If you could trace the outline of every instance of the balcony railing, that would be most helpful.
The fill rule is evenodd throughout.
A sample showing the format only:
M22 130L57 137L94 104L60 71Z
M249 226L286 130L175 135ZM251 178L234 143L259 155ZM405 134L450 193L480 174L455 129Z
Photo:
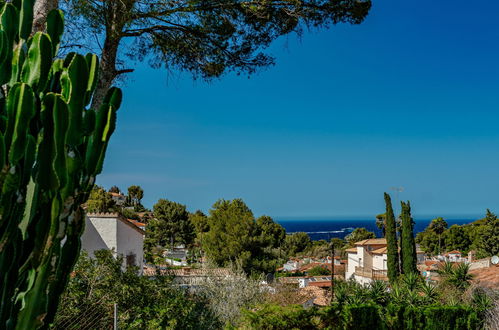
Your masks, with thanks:
M388 280L387 274L387 270L378 270L370 268L366 268L357 266L356 268L355 266L355 275L356 275L369 278L375 280L384 280L384 281Z

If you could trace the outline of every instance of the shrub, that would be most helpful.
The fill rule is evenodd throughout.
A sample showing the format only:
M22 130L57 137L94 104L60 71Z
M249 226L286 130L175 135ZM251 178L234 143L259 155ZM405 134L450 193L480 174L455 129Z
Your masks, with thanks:
M314 309L305 310L301 305L292 305L284 307L273 305L264 305L252 311L243 311L243 317L241 326L244 328L267 330L276 330L301 329L305 330L310 329L316 329L317 325L313 323L316 318L316 310Z
M364 330L383 329L383 323L381 319L381 309L377 305L369 304L360 304L358 305L346 305L343 311L344 325L345 330L346 329Z

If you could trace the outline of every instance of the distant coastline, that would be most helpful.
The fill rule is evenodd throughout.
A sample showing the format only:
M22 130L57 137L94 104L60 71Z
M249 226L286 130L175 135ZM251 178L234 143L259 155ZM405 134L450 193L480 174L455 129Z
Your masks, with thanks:
M320 219L314 218L310 219L286 218L276 219L274 220L283 226L288 234L296 232L305 232L310 236L312 240L316 240L336 238L343 238L356 228L363 227L375 233L377 237L381 237L382 233L376 226L375 219L361 219L347 218L343 220L341 218L331 219L324 218ZM455 224L460 225L472 222L478 219L480 217L471 217L467 218L446 218L449 227ZM431 221L431 218L415 218L415 233L423 231Z

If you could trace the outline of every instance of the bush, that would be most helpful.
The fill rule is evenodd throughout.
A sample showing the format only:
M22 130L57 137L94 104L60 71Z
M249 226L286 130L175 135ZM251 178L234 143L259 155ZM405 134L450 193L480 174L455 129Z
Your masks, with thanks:
M301 305L291 305L284 307L273 305L264 305L252 311L247 310L243 312L243 318L241 324L242 329L243 328L269 330L276 330L301 329L305 330L310 329L316 329L317 325L313 323L317 320L316 313L316 309L311 309L305 310Z
M317 266L312 268L307 272L308 277L309 276L316 276L327 275L331 275L331 271L321 266Z
M360 304L358 305L346 305L343 311L344 325L345 330L346 329L364 330L383 329L383 323L381 319L381 309L377 305L369 304Z
M173 286L170 279L158 274L154 277L142 276L137 273L137 269L130 267L123 271L122 267L123 261L122 257L114 258L111 251L107 250L95 251L95 258L90 258L83 252L77 263L67 288L61 300L54 327L60 329L64 329L83 324L90 325L86 327L100 329L109 328L109 317L103 317L102 322L96 323L94 317L98 315L105 316L112 312L112 306L116 303L118 307L118 328L123 329L195 329L199 328L208 329L218 329L222 326L220 321L209 307L206 300L189 294ZM93 313L93 309L99 309L99 313Z
M431 330L435 330L472 329L480 328L477 313L468 307L460 306L433 306L431 307L427 307L424 311L425 322L426 324L425 329Z

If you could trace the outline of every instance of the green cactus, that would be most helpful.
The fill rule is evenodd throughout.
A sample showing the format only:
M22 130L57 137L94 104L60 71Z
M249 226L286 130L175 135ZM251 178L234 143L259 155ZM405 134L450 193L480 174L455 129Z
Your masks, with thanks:
M96 84L99 69L97 56L93 54L82 55L71 53L63 59L56 58L63 30L64 21L61 10L51 11L47 18L46 33L40 32L31 35L34 0L17 0L9 3L0 1L0 329L25 329L48 328L56 312L59 297L63 291L80 250L80 238L84 225L84 213L81 206L87 199L96 177L102 169L105 154L110 137L115 128L116 112L120 106L122 95L119 89L111 87L100 109L88 109Z

